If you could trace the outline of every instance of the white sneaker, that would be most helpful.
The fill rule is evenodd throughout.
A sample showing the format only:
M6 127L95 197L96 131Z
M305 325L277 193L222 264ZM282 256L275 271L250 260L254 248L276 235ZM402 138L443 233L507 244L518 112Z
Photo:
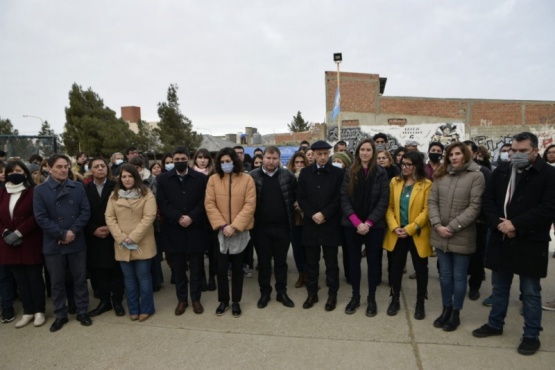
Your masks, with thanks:
M549 311L555 311L555 301L550 301L552 302L547 302L542 305L542 309Z
M45 324L46 320L45 315L45 313L39 313L41 312L37 313L36 313L34 317L34 325L35 327L39 327Z
M28 315L24 314L22 317L15 325L16 328L22 328L26 326L32 321L33 321L34 315Z

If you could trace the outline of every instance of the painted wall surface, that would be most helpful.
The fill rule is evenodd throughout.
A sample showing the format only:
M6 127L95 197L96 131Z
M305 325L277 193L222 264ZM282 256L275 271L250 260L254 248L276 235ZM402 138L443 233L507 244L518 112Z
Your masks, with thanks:
M387 149L393 151L399 147L405 145L407 141L412 140L419 142L419 150L427 152L428 144L433 141L438 141L446 145L456 141L466 140L465 127L465 123L445 123L432 124L427 123L416 125L395 126L393 125L384 125L353 127L341 128L341 139L347 142L349 150L353 152L360 141L366 138L371 137L380 132L385 133L388 137ZM334 143L339 140L338 129L336 126L328 130L328 141Z

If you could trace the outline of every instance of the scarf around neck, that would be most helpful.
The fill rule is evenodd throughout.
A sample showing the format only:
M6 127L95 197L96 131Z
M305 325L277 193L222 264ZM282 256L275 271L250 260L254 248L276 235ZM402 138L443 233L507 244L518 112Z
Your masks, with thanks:
M127 190L120 189L118 192L118 196L119 198L130 199L139 199L141 195L141 193L139 189L135 189Z

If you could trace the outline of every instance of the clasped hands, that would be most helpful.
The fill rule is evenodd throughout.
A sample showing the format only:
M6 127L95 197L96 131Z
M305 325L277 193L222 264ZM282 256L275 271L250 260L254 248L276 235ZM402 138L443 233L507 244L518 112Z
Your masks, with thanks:
M18 246L22 244L23 241L16 232L12 232L12 231L6 229L2 234L2 236L6 244L14 246Z
M68 230L63 240L59 240L58 243L59 244L68 244L74 241L75 239L75 235L72 230Z
M312 220L317 224L322 224L326 222L325 218L322 212L317 212L312 216Z
M178 224L184 228L188 227L193 222L192 218L186 215L182 215L179 220Z
M516 229L510 220L500 217L501 223L497 225L498 230L507 236L507 237L512 238L516 237Z

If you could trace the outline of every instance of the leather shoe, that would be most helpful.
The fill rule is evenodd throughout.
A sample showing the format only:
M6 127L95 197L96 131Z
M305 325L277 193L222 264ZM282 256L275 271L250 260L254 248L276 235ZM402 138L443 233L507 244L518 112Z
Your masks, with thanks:
M265 308L268 304L268 303L271 299L270 295L269 294L267 295L262 295L258 301L257 306L260 310L261 309Z
M337 303L337 299L336 295L329 295L328 299L325 305L325 310L329 312L329 311L333 311L336 307Z
M89 312L89 316L92 317L98 316L108 311L112 310L112 306L110 302L104 301L100 301L100 302L97 307Z
M217 309L216 310L216 315L221 316L225 313L225 311L229 309L229 303L221 302Z
M113 306L116 316L125 316L126 313L124 308L121 302L115 303L114 301Z
M372 317L376 316L377 312L377 305L375 300L372 300L368 299L367 305L366 316L371 317Z
M286 293L280 293L282 294L278 294L276 298L277 301L282 303L284 307L290 307L288 308L294 307L294 302L290 299Z
M68 319L67 317L65 318L56 318L56 319L50 328L50 332L55 332L61 329L64 325L64 324L68 323Z
M197 314L202 314L204 311L204 309L200 301L192 301L192 305L194 313Z
M241 315L241 311L240 304L237 302L233 302L232 305L232 313L233 317L239 317Z
M82 326L90 326L92 325L92 321L88 314L86 313L82 313L84 314L78 314L76 317L76 319L80 322Z
M313 295L309 295L306 300L303 304L303 308L306 309L313 307L313 305L319 301L318 297L319 296L315 294Z
M178 316L183 314L188 306L188 302L184 301L186 302L179 302L176 308L175 309L175 315L179 315Z

